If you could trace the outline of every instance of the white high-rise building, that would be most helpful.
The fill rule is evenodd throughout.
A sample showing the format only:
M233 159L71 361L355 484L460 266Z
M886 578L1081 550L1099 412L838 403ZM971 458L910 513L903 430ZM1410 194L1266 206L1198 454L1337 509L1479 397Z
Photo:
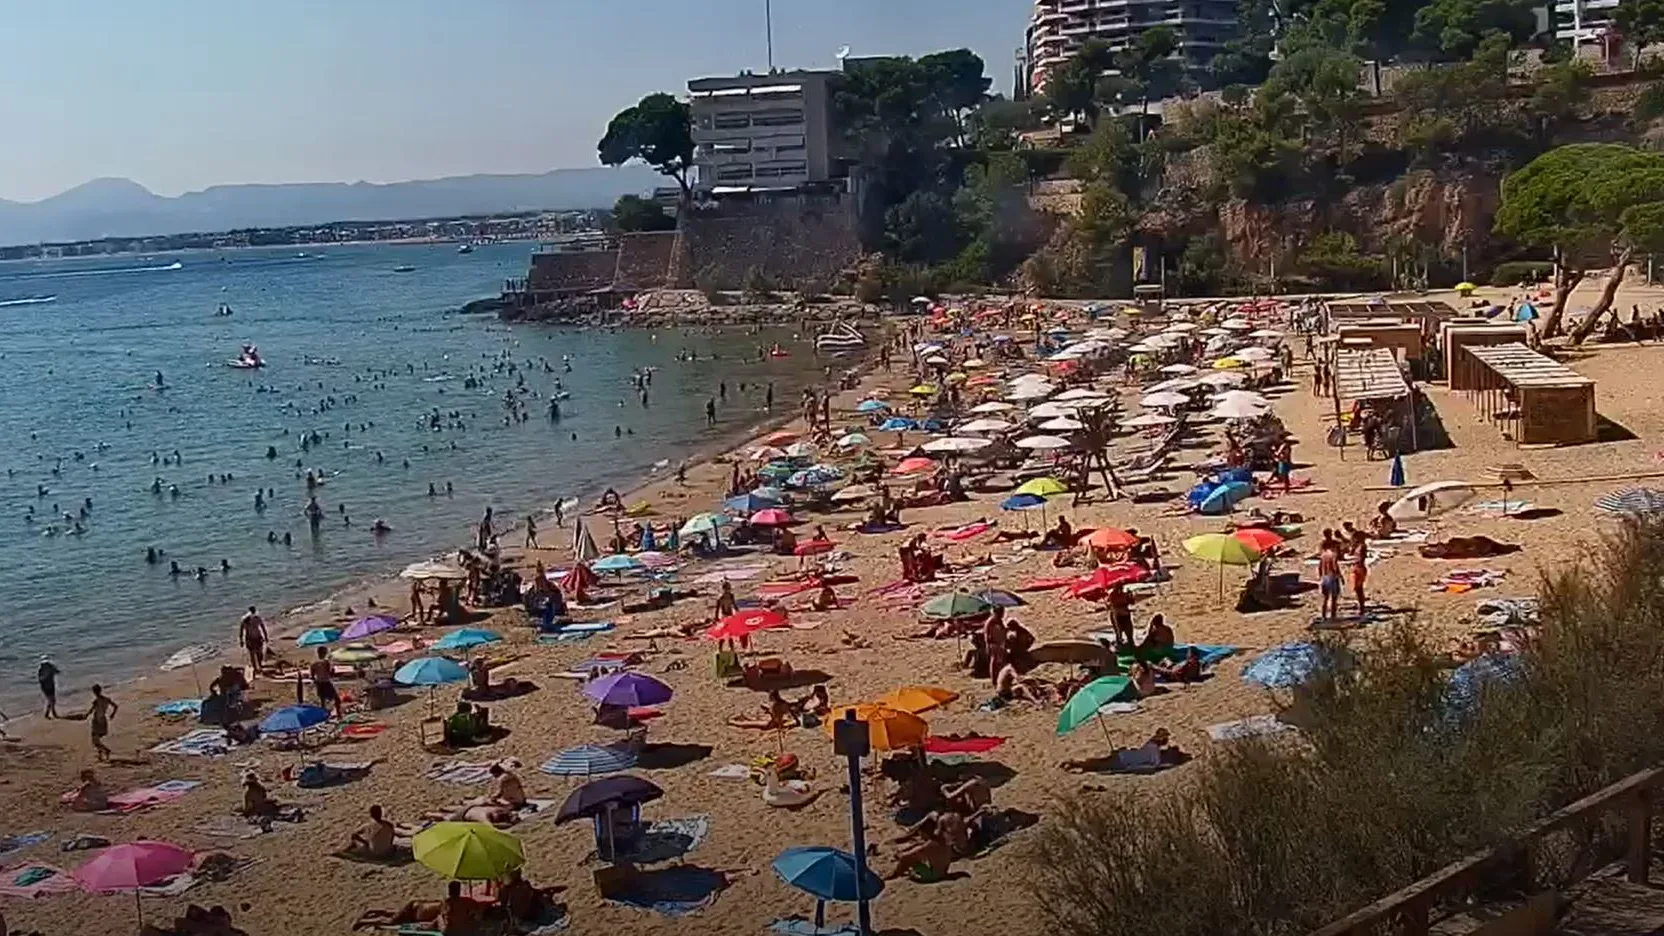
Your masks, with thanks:
M1062 64L1088 40L1098 39L1117 50L1127 47L1140 33L1158 26L1167 26L1178 36L1178 55L1190 69L1204 69L1238 32L1237 0L1035 0L1026 42L1027 88L1033 95L1043 92L1047 76Z
M1614 14L1621 0L1554 0L1552 8L1553 27L1557 39L1579 43L1593 42L1602 39L1607 28L1611 26Z

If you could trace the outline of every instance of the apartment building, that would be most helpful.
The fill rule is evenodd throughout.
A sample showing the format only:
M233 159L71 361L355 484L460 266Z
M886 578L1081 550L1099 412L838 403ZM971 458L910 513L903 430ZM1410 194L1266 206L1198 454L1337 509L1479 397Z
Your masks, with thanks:
M695 188L705 194L794 188L807 184L827 181L832 175L834 140L831 110L831 83L838 73L825 71L779 71L768 74L743 73L737 76L695 79L688 83L695 155Z
M1606 30L1612 25L1613 17L1621 0L1554 0L1552 7L1552 18L1556 38L1578 44L1600 41L1606 37Z
M1178 56L1192 69L1205 68L1238 30L1237 0L1035 0L1022 61L1027 64L1028 74L1024 87L1029 94L1043 93L1047 75L1067 61L1087 40L1101 40L1114 49L1126 48L1141 32L1163 25L1176 32L1179 42Z

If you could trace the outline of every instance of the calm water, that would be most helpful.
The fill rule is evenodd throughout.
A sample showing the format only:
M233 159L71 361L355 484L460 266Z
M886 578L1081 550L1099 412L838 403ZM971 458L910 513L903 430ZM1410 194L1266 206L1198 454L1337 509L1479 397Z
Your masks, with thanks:
M789 407L809 372L807 345L792 346L799 357L741 364L738 357L787 334L613 333L504 324L449 312L524 271L530 245L486 246L469 255L438 245L272 250L0 265L0 464L9 470L0 506L0 694L29 690L36 655L51 651L73 686L148 669L183 644L230 641L234 619L250 603L269 614L461 543L487 504L495 506L500 526L561 498L640 478L659 459L675 458L761 416L761 381L775 380L778 404ZM328 515L314 538L303 515L307 491L296 460L329 478L316 492ZM503 396L523 378L531 420L504 426ZM82 505L93 500L81 535L49 535L47 524ZM269 366L261 372L225 367L245 340L256 343ZM724 378L730 389L718 429L707 429L703 408ZM630 384L632 368L657 367L645 409ZM569 392L558 427L547 418L548 397L558 378ZM206 581L168 576L167 560L212 570ZM255 492L276 489L264 513L255 511ZM166 551L162 564L145 564L147 545ZM288 532L294 545L269 544L267 534ZM393 528L380 538L368 529L377 517ZM300 439L313 430L325 438L306 451ZM697 350L699 361L678 362L681 349ZM231 318L213 314L222 301L235 309ZM149 387L158 371L166 378L163 392ZM615 440L615 425L634 432ZM545 542L566 541L548 529Z

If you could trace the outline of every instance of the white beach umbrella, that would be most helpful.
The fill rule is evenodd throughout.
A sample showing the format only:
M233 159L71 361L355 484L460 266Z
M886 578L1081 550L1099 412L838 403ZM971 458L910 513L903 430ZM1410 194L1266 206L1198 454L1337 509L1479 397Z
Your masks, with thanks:
M933 365L946 365L950 362L947 358L939 354L934 354L924 359L925 363Z
M978 438L958 437L946 437L932 440L924 444L923 448L926 452L935 453L961 453L977 451L993 444L991 440Z
M1210 411L1210 415L1224 419L1249 419L1262 415L1269 410L1267 406L1244 400L1230 400L1217 403Z
M1249 338L1264 340L1274 340L1284 338L1284 332L1273 329L1265 329L1261 328L1247 334Z
M1172 333L1186 333L1195 330L1198 326L1191 322L1185 321L1181 321L1168 325L1165 331Z
M914 350L921 355L929 355L937 353L943 350L943 346L931 343L919 343L914 345Z
M874 488L868 485L851 485L839 490L831 496L831 500L838 502L849 502L875 496L877 492Z
M1072 444L1067 440L1057 436L1045 435L1038 435L1017 440L1015 445L1020 448L1030 450L1055 450L1069 448Z
M784 450L771 446L761 446L750 453L750 459L754 461L767 461L785 456Z
M1149 428L1174 424L1178 421L1173 417L1157 413L1147 413L1138 416L1123 420L1121 426L1134 429Z
M1060 416L1039 424L1037 428L1051 432L1077 431L1086 428L1085 424L1076 419L1064 416Z
M1082 407L1077 403L1069 403L1049 402L1031 408L1028 412L1029 419L1047 419L1073 415Z
M1245 319L1237 318L1233 318L1221 323L1220 327L1228 331L1250 331L1255 327Z
M1157 333L1147 336L1144 340L1145 343L1155 347L1168 348L1177 346L1184 340L1181 336L1164 333Z
M817 452L816 446L806 441L799 441L788 446L784 451L787 456L794 457L813 457Z
M1146 389L1145 393L1174 392L1184 392L1195 388L1201 385L1198 379L1181 377L1162 381Z
M1085 353L1069 349L1060 351L1045 358L1045 361L1054 362L1077 360L1087 355Z
M1438 481L1415 488L1388 507L1388 515L1397 520L1411 520L1430 519L1457 509L1477 495L1475 489L1463 481Z
M1258 392L1235 389L1216 394L1214 398L1216 403L1225 402L1243 402L1269 409L1271 401Z
M867 435L857 432L853 432L845 435L837 440L836 445L840 448L855 448L869 444L871 440Z
M1275 353L1269 349L1259 346L1249 346L1237 350L1231 355L1242 360L1253 362L1260 362L1269 361L1275 357Z
M999 419L985 418L971 421L958 427L956 431L963 433L975 434L1004 432L1015 428L1015 424Z
M400 577L415 580L440 579L456 581L466 579L467 575L464 571L450 564L433 560L426 560L411 564L401 571Z
M1170 408L1184 405L1190 401L1186 395L1176 392L1157 392L1148 394L1141 398L1140 405L1147 408Z
M1102 391L1086 388L1074 388L1059 394L1056 399L1061 402L1088 400L1108 399L1110 395Z
M985 360L978 358L971 358L963 362L961 366L967 369L976 369L987 366Z
M1195 374L1198 369L1191 365L1179 363L1164 366L1159 369L1161 373L1178 376L1184 376Z
M1246 382L1247 377L1239 372L1231 371L1214 371L1199 378L1199 382L1208 386L1221 390L1240 386Z
M1101 353L1112 349L1112 345L1102 340L1088 338L1088 339L1069 345L1065 350L1088 354Z
M1129 346L1127 350L1132 353L1145 354L1153 352L1156 348L1144 342L1140 342Z
M1007 412L1011 411L1017 408L1014 404L1001 401L990 401L971 408L970 412L978 414L987 414Z
M1007 394L1007 399L1019 401L1044 399L1052 395L1056 389L1055 385L1048 383L1044 384L1026 383L1012 388Z

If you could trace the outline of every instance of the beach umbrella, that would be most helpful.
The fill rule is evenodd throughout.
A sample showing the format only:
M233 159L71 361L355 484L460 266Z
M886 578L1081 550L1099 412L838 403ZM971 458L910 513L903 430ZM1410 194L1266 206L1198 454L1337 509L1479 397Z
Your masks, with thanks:
M872 749L879 751L891 751L918 748L928 736L928 724L917 715L878 704L836 705L832 710L837 717L827 719L822 726L825 734L832 737L837 720L843 720L845 712L853 708L857 721L866 723Z
M750 516L750 524L764 526L786 526L798 521L787 511L776 507L772 507L758 511Z
M788 430L779 430L762 439L762 444L772 446L783 446L795 441L799 438L799 433Z
M637 806L660 799L664 795L662 789L645 779L630 775L601 778L587 783L571 793L559 808L555 818L557 824L604 814L613 809Z
M1120 425L1125 428L1140 429L1171 425L1179 421L1174 417L1156 413L1147 413L1137 416L1122 420Z
M1189 396L1176 392L1159 392L1148 394L1141 398L1140 405L1146 408L1170 408L1184 405L1189 402Z
M581 517L575 520L572 545L574 560L577 566L581 568L586 563L600 556L600 550Z
M539 767L542 773L560 776L596 776L620 772L634 767L638 761L636 752L627 747L584 744L562 750Z
M825 929L825 906L826 901L853 902L871 899L881 895L885 882L870 870L858 866L854 855L828 847L795 847L782 852L772 863L773 870L782 881L817 898L814 928L817 934Z
M1218 371L1206 374L1198 378L1199 382L1217 390L1223 390L1241 386L1247 379L1246 375L1232 371Z
M501 641L502 637L493 631L475 628L461 628L446 634L433 644L433 648L443 650L461 650L484 644Z
M1527 322L1535 320L1539 317L1539 313L1534 305L1528 302L1524 302L1515 311L1513 315L1514 322Z
M1594 507L1602 512L1637 517L1664 513L1664 491L1642 488L1632 488L1619 492L1610 492L1597 499Z
M1130 678L1122 676L1105 676L1090 682L1072 695L1061 711L1055 732L1060 736L1071 732L1090 719L1096 719L1100 725L1108 742L1109 738L1107 727L1102 721L1101 710L1112 702L1134 700L1139 696Z
M1168 325L1164 330L1170 333L1186 333L1195 330L1198 326L1192 322L1184 321L1180 321Z
M836 502L847 502L859 500L877 495L877 491L869 485L851 485L841 489L832 495L831 499Z
M196 669L197 664L215 658L219 652L217 648L208 644L198 644L185 647L171 655L158 667L164 671L171 671L183 668L190 668L199 694L202 690L199 676Z
M912 457L902 461L892 470L894 474L901 475L921 473L935 470L938 466L933 460L923 457Z
M762 496L754 491L726 499L722 504L725 511L741 514L750 514L763 510L779 506L781 500Z
M1392 462L1389 474L1389 485L1393 487L1403 487L1406 483L1406 474L1403 459L1401 453L1395 453Z
M1224 370L1231 369L1242 368L1247 366L1249 362L1235 357L1223 357L1214 361L1212 366L1216 369Z
M961 366L967 369L975 369L987 366L987 362L979 358L971 358L962 362Z
M141 888L155 885L190 870L195 858L194 853L180 846L160 841L141 840L104 848L74 872L74 877L84 890L96 893L134 891L141 927L143 918Z
M839 438L836 442L837 447L845 449L860 447L870 444L870 438L865 434L858 432L851 432Z
M1187 392L1202 385L1201 378L1181 377L1179 378L1171 378L1160 382L1146 389L1144 393Z
M881 412L886 410L890 407L882 401L873 399L868 399L860 402L856 407L857 412L864 413L868 413Z
M1060 416L1041 423L1037 428L1053 432L1064 431L1078 431L1086 428L1085 424L1075 419L1064 416Z
M522 844L517 838L484 822L440 822L416 834L412 840L412 852L415 860L444 877L452 880L495 881L523 865L525 860Z
M629 671L623 671L595 679L585 684L582 689L583 694L599 704L625 708L652 706L668 702L674 693L670 686L646 674Z
M767 506L778 506L788 501L790 496L781 488L769 485L764 485L753 489L749 493L755 497L773 503L760 504L754 509L760 509Z
M942 687L915 685L899 687L876 700L878 705L917 715L950 703L959 697L958 693Z
M1195 557L1216 564L1219 569L1219 587L1223 596L1223 572L1225 565L1249 566L1261 559L1261 551L1239 538L1221 533L1208 533L1188 538L1182 543L1186 552Z
M1008 590L996 588L989 588L975 593L974 597L978 598L992 606L1008 608L1025 606L1027 602L1018 595Z
M1093 600L1100 600L1112 589L1119 586L1142 581L1148 578L1149 572L1142 567L1129 563L1121 563L1113 566L1101 566L1093 570L1089 575L1076 579L1069 587L1068 592L1071 597Z
M1003 510L1013 511L1018 510L1026 510L1044 506L1046 500L1037 494L1015 494L1002 501L1000 505Z
M1028 494L1046 498L1068 492L1068 487L1062 482L1052 477L1047 476L1032 479L1026 482L1015 490L1014 494Z
M1088 400L1105 400L1110 399L1110 395L1102 391L1088 388L1073 388L1058 395L1056 400L1066 402Z
M463 682L468 679L468 671L458 663L442 657L422 657L405 663L394 672L393 679L400 684L410 686L434 686Z
M1198 369L1191 365L1179 363L1164 366L1159 369L1161 373L1178 376L1190 375L1196 373Z
M1030 650L1029 656L1035 663L1046 663L1088 665L1099 665L1107 663L1116 658L1116 650L1092 640L1082 639L1061 639L1036 643Z
M1025 383L1011 388L1006 395L1007 399L1015 401L1034 400L1043 399L1050 396L1055 390L1055 385L1050 383Z
M1285 537L1272 530L1262 527L1238 528L1231 535L1249 546L1254 550L1261 553L1267 552L1285 542Z
M925 363L933 365L946 365L950 363L947 358L939 354L934 354L924 359Z
M354 622L340 634L340 639L347 640L362 640L375 634L394 629L400 624L397 619L387 615L372 615L361 618Z
M1036 435L1017 440L1013 445L1026 450L1038 450L1042 451L1063 449L1071 447L1072 443L1068 440L1057 436L1043 435Z
M990 401L978 405L970 409L970 413L981 414L987 414L1007 412L1011 411L1017 408L1014 404L1001 401Z
M679 532L681 536L692 536L703 534L717 535L720 527L731 524L731 520L722 514L710 513L702 513L694 516L681 527Z
M1094 548L1106 550L1126 550L1140 542L1138 537L1124 530L1111 527L1106 527L1094 530L1083 540L1087 545Z
M1292 642L1270 649L1253 660L1246 666L1242 674L1243 681L1271 688L1286 688L1301 684L1312 678L1327 663L1326 654L1313 644L1305 642Z
M771 446L760 446L752 451L749 458L754 461L768 461L784 457L785 453L782 449Z
M824 554L831 551L836 546L832 541L824 539L810 539L801 542L794 548L793 554L800 557Z
M1256 346L1252 346L1239 349L1232 353L1234 357L1251 362L1257 362L1268 361L1275 357L1275 353L1267 348Z
M991 440L978 438L958 437L946 437L939 439L934 439L923 446L924 451L935 453L966 453L980 450L993 444Z
M908 394L915 396L927 396L934 395L937 391L937 387L932 384L924 383L916 385L909 389Z
M331 651L328 658L332 661L347 664L354 664L371 662L382 658L385 654L374 647L366 644L350 644Z
M1031 419L1038 420L1071 416L1083 408L1081 402L1048 402L1030 408L1027 415Z
M1221 323L1219 327L1227 331L1251 331L1254 327L1250 322L1245 319L1239 318L1233 318Z
M891 416L877 427L878 431L891 432L900 432L916 430L919 426L913 420L902 417Z
M962 620L978 618L989 613L993 607L987 601L965 592L956 591L937 596L921 605L919 613L920 617L931 620Z
M1396 520L1410 520L1431 519L1458 509L1476 496L1476 490L1464 481L1437 481L1414 488L1389 506L1387 514Z
M307 647L328 644L342 638L342 632L334 628L318 628L305 631L296 639L297 646Z
M285 734L301 732L327 721L330 715L325 709L310 705L292 705L277 709L260 722L259 726L261 733L274 734Z
M1198 512L1207 515L1221 515L1229 512L1237 503L1251 495L1253 486L1247 481L1231 481L1216 486L1195 506Z
M463 570L447 563L431 560L411 564L401 571L400 576L405 579L426 580L430 579L459 581L467 578L467 574Z
M799 458L813 458L817 453L817 449L812 443L801 441L792 444L784 450L784 454L790 457Z
M971 421L961 425L957 431L971 434L1004 432L1015 428L1015 424L999 419L986 418Z
M626 554L612 554L597 560L590 565L591 569L598 572L608 572L622 575L623 573L641 571L644 567L637 557Z
M1472 282L1465 281L1455 285L1454 290L1465 297L1472 294L1478 287Z
M1240 399L1218 401L1209 412L1211 416L1224 419L1251 419L1265 414L1268 410L1268 406Z
M1258 340L1277 340L1284 337L1284 332L1273 329L1261 328L1250 332L1247 337Z
M704 632L704 637L709 640L735 640L747 637L761 630L780 628L788 626L788 621L784 614L776 610L765 609L750 609L726 616Z

